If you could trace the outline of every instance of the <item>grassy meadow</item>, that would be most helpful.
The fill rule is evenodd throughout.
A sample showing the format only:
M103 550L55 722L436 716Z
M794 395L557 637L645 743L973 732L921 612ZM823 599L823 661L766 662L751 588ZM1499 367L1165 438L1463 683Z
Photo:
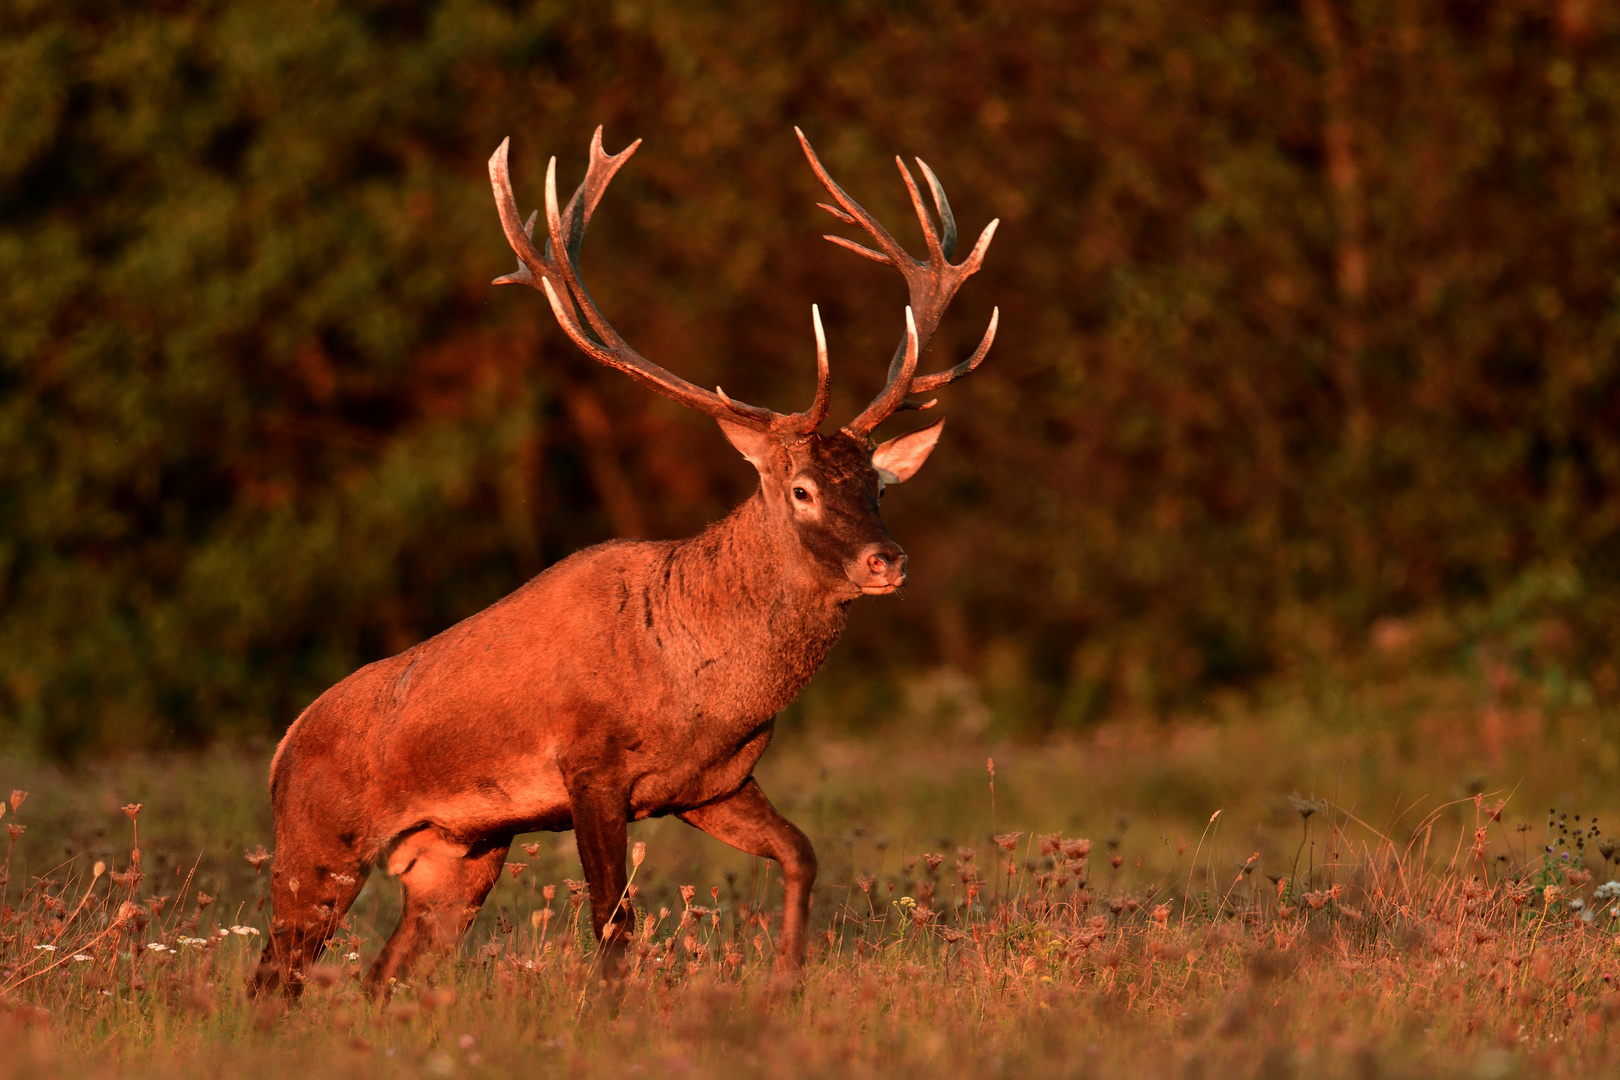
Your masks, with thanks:
M632 975L611 987L597 973L569 834L518 837L508 870L459 954L418 972L382 1005L361 998L357 978L393 925L398 892L375 874L299 1003L253 1002L242 991L265 929L266 747L85 763L70 770L17 759L0 764L11 844L0 943L0 1076L632 1075L841 1076L1592 1076L1619 1069L1620 957L1610 820L1618 827L1612 716L1499 673L1489 679L1370 679L1362 689L1220 705L1195 722L1111 722L1083 737L1029 744L989 738L961 681L941 672L917 680L901 697L902 724L878 737L812 737L814 698L790 718L759 773L766 789L814 838L821 860L810 960L801 989L783 994L766 977L782 898L772 865L743 857L671 819L632 826L645 853L633 879L642 922Z

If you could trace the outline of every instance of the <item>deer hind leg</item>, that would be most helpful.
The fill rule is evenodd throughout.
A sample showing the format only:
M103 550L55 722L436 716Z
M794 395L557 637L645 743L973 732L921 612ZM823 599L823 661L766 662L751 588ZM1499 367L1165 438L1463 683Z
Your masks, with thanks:
M815 851L804 833L786 819L773 806L752 777L737 792L679 815L684 821L746 853L773 859L781 865L784 877L785 901L784 918L773 967L773 978L795 978L803 964L810 897L817 870Z
M370 867L357 852L352 835L314 836L307 832L279 836L271 876L272 921L260 961L251 978L250 990L256 994L280 990L296 998L302 991L304 973L319 956L364 885Z
M404 977L415 960L426 950L449 950L460 942L501 873L509 852L511 837L492 838L469 844L455 842L430 825L406 837L388 858L388 872L400 879L405 894L401 919L366 976L363 986L373 996L385 995L395 980Z

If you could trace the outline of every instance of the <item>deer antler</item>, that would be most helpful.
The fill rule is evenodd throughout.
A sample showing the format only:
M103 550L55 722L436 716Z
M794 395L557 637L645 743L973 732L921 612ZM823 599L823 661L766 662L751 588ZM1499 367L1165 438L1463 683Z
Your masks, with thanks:
M817 203L840 221L861 226L876 243L879 251L831 234L824 238L864 257L897 268L906 280L910 297L907 313L907 332L892 358L884 390L844 429L853 435L866 436L892 414L905 408L929 408L933 401L915 405L905 401L908 394L927 392L946 385L974 370L983 360L993 342L1000 317L997 308L978 347L968 359L948 370L920 377L914 374L919 353L926 348L953 296L964 280L978 270L1000 220L992 220L980 235L970 254L959 264L950 263L958 238L956 223L944 191L933 171L920 158L916 160L929 186L939 218L938 229L925 206L911 172L900 157L895 159L918 217L928 249L928 261L915 259L866 211L831 178L800 128L794 129L812 168L837 204Z
M830 378L825 343L818 312L813 308L818 370L816 394L808 411L786 415L734 400L718 387L712 393L654 364L630 347L599 312L581 278L578 261L586 228L611 179L641 144L639 139L617 154L609 155L602 149L602 127L593 134L587 174L563 210L559 211L556 190L556 157L550 159L546 179L545 208L548 238L543 251L535 248L532 235L538 211L523 223L512 190L508 164L509 138L504 140L489 161L489 174L504 232L520 264L516 272L496 279L494 284L523 283L543 290L561 327L580 349L602 364L626 374L671 399L720 420L784 433L809 434L825 417L829 404Z

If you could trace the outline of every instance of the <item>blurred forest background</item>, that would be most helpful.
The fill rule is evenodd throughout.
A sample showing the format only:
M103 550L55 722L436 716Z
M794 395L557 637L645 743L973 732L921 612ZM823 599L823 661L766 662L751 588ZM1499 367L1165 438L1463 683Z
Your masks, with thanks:
M577 548L617 535L687 536L748 494L754 476L708 422L588 362L564 339L538 293L488 284L513 266L487 184L486 159L508 134L522 208L539 205L547 155L571 189L599 122L610 150L647 138L595 218L584 261L599 303L631 342L678 374L778 409L802 408L814 380L809 304L820 302L830 336L838 420L874 394L902 324L900 277L823 242L822 195L791 134L800 124L842 184L916 249L917 234L892 155L921 155L941 176L968 237L993 216L1004 222L982 273L965 286L923 366L933 371L967 354L997 304L1003 330L984 369L941 395L950 430L927 470L885 504L914 572L903 600L863 601L816 692L821 722L863 727L890 718L917 672L980 703L995 731L1031 738L1120 714L1165 715L1370 662L1518 673L1577 704L1620 697L1620 9L1592 0L1066 0L727 4L349 0L9 0L0 7L0 740L61 754L277 734L315 694L357 666L438 632Z

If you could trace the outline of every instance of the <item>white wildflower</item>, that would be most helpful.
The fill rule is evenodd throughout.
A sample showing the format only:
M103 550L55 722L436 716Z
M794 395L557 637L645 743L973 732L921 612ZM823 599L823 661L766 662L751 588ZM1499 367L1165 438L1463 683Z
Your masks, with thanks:
M361 955L355 950L345 954L345 960L350 961L358 961Z
M172 952L173 950L165 944L158 942L151 942L146 945L147 950L157 953Z
M229 928L229 932L241 936L259 936L261 932L257 929L252 927L240 925L234 925Z
M1620 881L1612 880L1594 889L1594 899L1601 900L1615 899L1620 898Z
M72 956L71 959L74 962L88 962L94 959L91 955L80 953Z
M41 944L34 947L36 951L56 952L57 946L53 944Z

